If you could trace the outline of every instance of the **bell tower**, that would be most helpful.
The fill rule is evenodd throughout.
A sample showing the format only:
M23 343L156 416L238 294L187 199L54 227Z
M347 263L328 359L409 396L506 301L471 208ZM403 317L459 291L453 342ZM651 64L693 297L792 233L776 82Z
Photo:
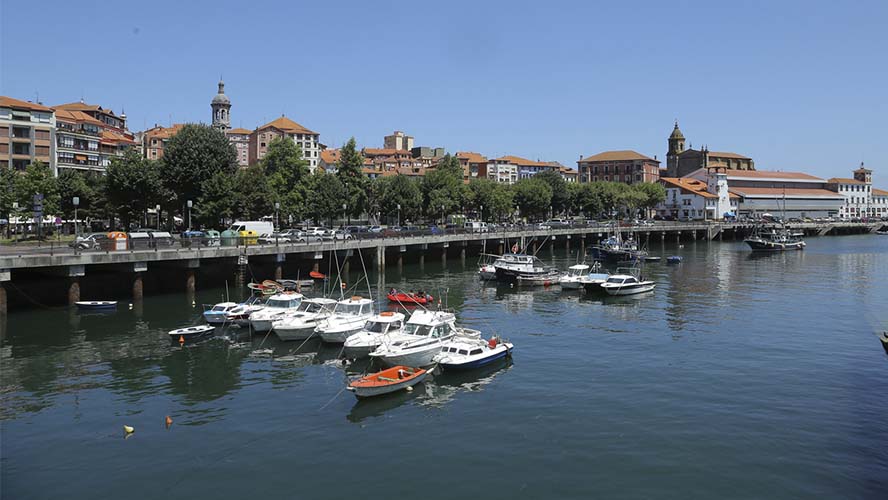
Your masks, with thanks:
M224 133L231 128L230 123L230 112L231 104L230 99L224 94L224 83L221 79L218 83L218 92L211 102L212 114L212 126L218 129Z
M674 125L674 129L668 139L667 166L667 175L671 177L678 177L679 165L678 166L679 155L684 151L685 145L685 138L682 133L676 120Z

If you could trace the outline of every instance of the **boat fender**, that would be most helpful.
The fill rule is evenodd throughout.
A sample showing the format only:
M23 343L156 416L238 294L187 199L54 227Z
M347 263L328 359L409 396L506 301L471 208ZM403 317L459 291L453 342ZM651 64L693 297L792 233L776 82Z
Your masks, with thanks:
M180 334L178 341L180 345L183 345L185 342L184 336Z
M167 415L165 418L165 425L168 430L171 426L173 422L173 421L170 416Z
M404 389L408 392L412 392L413 391L413 387L412 386L408 386Z
M488 344L491 349L495 348L497 345L497 341L496 337L491 337L493 338L489 339Z

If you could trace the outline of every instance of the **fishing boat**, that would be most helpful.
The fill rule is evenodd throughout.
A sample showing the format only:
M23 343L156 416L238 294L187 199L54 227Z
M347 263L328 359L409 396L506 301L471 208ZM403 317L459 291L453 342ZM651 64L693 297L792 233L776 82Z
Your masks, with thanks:
M279 293L268 298L264 307L260 310L252 313L249 318L252 329L257 332L266 332L271 330L274 321L285 316L287 312L291 312L296 311L304 298L302 294L295 292Z
M880 334L879 338L887 354L888 352L888 331L885 331Z
M508 253L501 256L495 261L493 265L495 269L497 279L503 281L514 281L521 277L526 278L543 277L547 277L552 274L554 268L546 265L534 255L515 253Z
M273 322L272 329L280 340L285 341L305 340L313 335L319 323L330 315L337 301L329 298L310 298L303 300L295 312L288 313Z
M407 293L393 289L388 293L387 297L389 301L404 304L419 304L424 305L432 303L434 299L434 297L426 293L419 293L419 294L411 292Z
M409 319L401 335L396 338L388 339L374 351L370 353L370 357L378 359L388 366L400 365L419 366L427 366L432 364L432 358L440 351L444 344L452 339L457 335L480 338L480 332L473 330L455 327L455 314L449 312L421 310L414 312Z
M672 256L668 256L666 259L667 264L677 264L682 262L682 258L683 257L674 255Z
M568 268L568 272L560 277L559 283L563 289L580 289L584 287L583 279L591 273L590 269L596 271L601 268L601 264L597 262L590 266L584 263L573 265Z
M597 245L593 246L593 250L597 258L603 260L633 262L646 259L647 252L638 248L638 244L631 236L624 240L618 227L613 226L614 234L602 241Z
M440 352L433 357L433 362L437 363L445 370L461 370L478 368L511 355L513 344L501 341L497 336L487 340L457 336L443 346Z
M374 316L372 300L358 296L353 296L348 299L338 301L334 307L332 314L319 323L315 331L325 343L344 343L348 337L356 333L362 329L367 320Z
M362 330L347 338L344 344L344 356L349 359L356 359L366 357L387 339L397 338L403 330L405 321L405 315L397 312L386 311L373 316L367 321Z
M888 235L888 231L878 230L877 229L876 234L883 235Z
M117 301L78 301L74 303L78 309L83 310L109 310L117 308Z
M753 251L774 252L778 252L798 250L803 250L806 245L805 241L802 239L803 233L794 233L785 227L779 230L773 228L770 232L766 232L758 228L748 237L744 241Z
M211 337L215 331L215 327L208 325L199 325L197 326L185 327L169 331L168 334L172 345L192 343Z
M357 398L363 398L387 394L411 387L423 381L427 375L427 370L400 365L350 381L346 389L354 393Z
M616 273L612 275L603 283L599 285L607 294L620 296L637 294L647 292L653 290L656 282L643 280L638 274L636 270L618 269Z
M496 269L493 263L502 256L497 255L488 254L482 254L479 260L479 278L486 280L491 280L496 279Z
M234 302L221 302L213 305L208 304L204 304L204 309L203 316L206 322L211 325L225 324L228 313L233 309L239 305Z

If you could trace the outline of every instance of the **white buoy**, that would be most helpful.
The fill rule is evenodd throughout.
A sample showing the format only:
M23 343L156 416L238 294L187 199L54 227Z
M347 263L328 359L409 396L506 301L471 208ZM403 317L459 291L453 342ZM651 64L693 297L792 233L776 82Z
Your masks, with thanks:
M134 431L134 427L128 426L129 425L124 425L123 427L126 434L132 434Z
M129 310L132 310L133 309L133 305L131 302L128 306Z
M407 392L411 392L413 391L413 387L412 386L408 386L405 388Z

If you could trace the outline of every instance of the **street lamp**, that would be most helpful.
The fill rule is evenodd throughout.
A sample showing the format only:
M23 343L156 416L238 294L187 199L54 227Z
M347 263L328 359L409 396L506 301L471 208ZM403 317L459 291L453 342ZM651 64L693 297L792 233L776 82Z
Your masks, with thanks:
M193 205L193 204L192 200L187 200L188 216L188 229L190 232L191 228L191 209Z
M397 204L397 213L398 211L397 220L397 225L400 226L400 217L401 205L399 204Z
M483 205L480 205L479 217L482 222L484 221L483 212Z
M441 208L441 213L442 217L441 218L441 222L442 226L445 225L444 209L444 205L442 203Z
M279 201L274 203L275 213L275 227L279 230L280 230L279 223L279 211L280 205Z
M19 220L18 213L19 206L18 202L13 202L12 205L13 213L15 214L16 218L16 223L13 227L14 231L13 232L17 239L18 231L18 224ZM11 225L11 220L10 223Z
M160 223L161 211L161 205L157 203L155 207L156 211L157 227L158 231L160 231L160 227L161 221Z
M73 197L72 201L74 208L74 214L75 234L74 232L75 237L75 239L78 234L78 223L77 212L80 199L77 196Z
M347 216L347 203L343 203L342 205L343 211L343 218L346 218ZM347 223L350 225L350 217Z

